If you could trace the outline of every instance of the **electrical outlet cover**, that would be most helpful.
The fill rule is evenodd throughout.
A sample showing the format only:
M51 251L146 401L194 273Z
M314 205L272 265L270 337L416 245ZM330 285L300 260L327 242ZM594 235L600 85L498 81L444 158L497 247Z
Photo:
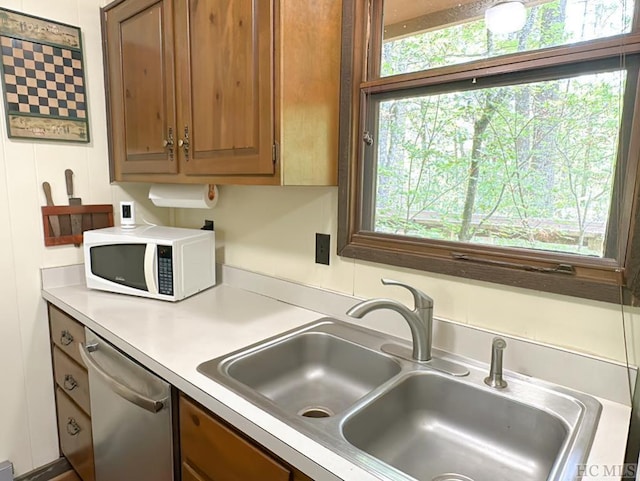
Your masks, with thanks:
M330 235L324 234L316 233L316 241L315 262L319 264L330 265Z

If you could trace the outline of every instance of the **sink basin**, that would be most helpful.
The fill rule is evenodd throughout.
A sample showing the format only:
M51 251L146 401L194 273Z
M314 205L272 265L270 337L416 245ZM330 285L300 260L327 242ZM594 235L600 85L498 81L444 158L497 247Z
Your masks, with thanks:
M225 359L222 363L217 360L210 361L199 366L198 370L206 375L215 376L218 371L267 398L287 412L310 418L328 417L342 412L368 393L400 372L400 365L388 356L320 330L305 331L261 344Z
M435 369L436 364L425 364L389 354L395 352L401 354L408 347L406 341L333 319L325 318L221 357L202 363L198 370L293 428L382 480L411 481L574 481L578 478L578 466L586 462L602 408L595 398L559 386L507 372L508 387L501 391L484 384L489 366L434 349L434 354L440 361L463 368L455 377Z
M469 479L476 481L546 481L569 435L569 426L560 418L548 412L437 374L423 373L408 377L348 419L343 426L343 434L350 443L375 457L420 480L449 479ZM575 411L579 415L580 406L574 403Z

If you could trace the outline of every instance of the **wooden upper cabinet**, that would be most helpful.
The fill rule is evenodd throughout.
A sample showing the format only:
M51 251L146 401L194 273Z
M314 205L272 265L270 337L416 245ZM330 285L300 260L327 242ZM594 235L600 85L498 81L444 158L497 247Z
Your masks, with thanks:
M108 100L111 154L117 179L123 174L178 173L178 164L175 154L175 147L171 144L175 128L175 93L172 0L128 0L118 4L105 15L104 32L106 36L106 63L109 85L109 96Z
M103 27L108 85L107 98L110 111L110 125L112 177L118 181L180 183L258 184L273 185L337 185L338 126L342 0L117 0L103 9ZM165 146L170 130L174 141Z
M282 173L282 183L286 185L337 185L337 171L340 77L342 0L281 0L278 27L276 34L278 43L276 48L278 96L276 107L278 137L280 142L280 155L283 160Z
M176 27L177 77L179 84L178 114L180 129L179 137L183 142L188 132L188 151L183 144L183 170L188 174L274 174L274 160L272 156L272 147L274 142L273 93L273 0L181 0L176 3Z

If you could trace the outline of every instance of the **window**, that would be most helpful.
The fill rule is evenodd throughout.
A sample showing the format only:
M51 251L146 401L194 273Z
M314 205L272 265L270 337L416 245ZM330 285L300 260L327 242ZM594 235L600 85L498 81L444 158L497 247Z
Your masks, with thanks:
M523 26L516 31L503 33L489 31L483 14L495 1L374 0L345 2L343 52L339 242L341 255L425 270L619 303L624 287L629 303L640 290L636 250L635 191L640 145L638 83L640 64L640 31L635 22L638 8L632 0L560 0L523 2Z

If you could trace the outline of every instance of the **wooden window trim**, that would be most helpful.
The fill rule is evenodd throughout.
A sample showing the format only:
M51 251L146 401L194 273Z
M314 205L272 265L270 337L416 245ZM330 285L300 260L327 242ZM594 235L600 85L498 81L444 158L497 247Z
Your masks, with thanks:
M634 193L618 205L620 222L619 233L624 242L620 242L618 260L581 257L565 254L428 240L361 230L363 141L361 133L365 122L366 100L368 95L412 89L419 89L440 84L549 67L563 66L615 56L640 53L640 31L634 25L634 32L621 36L586 42L576 46L562 46L518 54L516 62L505 64L505 60L516 56L512 55L476 61L472 72L464 65L454 65L431 70L378 78L379 61L367 59L367 47L381 42L380 33L370 32L370 19L380 17L379 1L343 0L343 18L342 69L340 107L338 245L339 255L351 258L477 280L607 302L640 305L640 173L638 166L640 159L640 95L636 95L632 117L623 118L623 122L630 122L630 140L621 146L622 157L630 164L624 169L618 169L617 177ZM573 273L567 273L557 266L573 265ZM557 273L539 272L543 270L558 269Z

